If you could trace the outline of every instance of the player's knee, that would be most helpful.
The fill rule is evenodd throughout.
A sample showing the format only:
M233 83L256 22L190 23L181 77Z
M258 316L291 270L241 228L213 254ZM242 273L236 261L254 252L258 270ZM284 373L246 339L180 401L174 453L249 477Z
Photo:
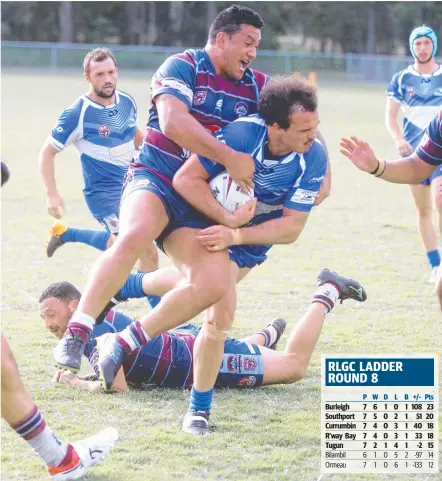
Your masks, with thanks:
M416 211L418 216L422 219L428 219L432 220L432 207L430 206L416 206Z
M199 282L194 285L195 290L195 294L199 300L200 303L204 305L204 309L206 309L220 301L227 291L226 286L216 282L211 283L206 281L204 284Z
M296 383L304 378L308 370L308 363L303 362L298 358L296 354L287 354L287 366L285 370L286 375L285 378L285 384L291 384Z
M132 256L140 257L140 254L145 252L146 238L143 230L134 228L127 232L119 235L114 243L113 248L121 254L126 254Z

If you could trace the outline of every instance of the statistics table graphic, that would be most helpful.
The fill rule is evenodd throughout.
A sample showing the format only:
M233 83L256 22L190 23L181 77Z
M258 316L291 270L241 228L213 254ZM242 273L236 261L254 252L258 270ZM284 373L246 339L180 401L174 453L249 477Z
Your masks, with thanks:
M438 389L438 358L433 355L357 355L322 355L321 395L321 473L438 473L438 408L439 404Z

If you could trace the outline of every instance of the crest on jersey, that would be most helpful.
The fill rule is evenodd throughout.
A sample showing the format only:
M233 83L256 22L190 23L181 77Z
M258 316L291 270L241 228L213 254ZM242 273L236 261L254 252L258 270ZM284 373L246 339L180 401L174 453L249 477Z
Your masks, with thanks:
M247 115L248 111L248 107L247 106L244 102L239 102L235 105L234 110L238 117L242 117Z
M207 91L198 90L194 95L193 100L193 104L196 105L202 105L205 101L207 97Z
M239 373L241 365L240 359L239 357L235 355L232 355L228 357L227 362L227 368L228 370L233 372L238 371Z
M416 94L416 89L413 87L407 87L407 98L410 99Z
M106 125L101 125L99 126L98 127L98 132L101 137L107 138L110 134L110 130L108 126Z
M257 365L256 360L250 357L245 357L243 362L245 371L253 371L256 369Z

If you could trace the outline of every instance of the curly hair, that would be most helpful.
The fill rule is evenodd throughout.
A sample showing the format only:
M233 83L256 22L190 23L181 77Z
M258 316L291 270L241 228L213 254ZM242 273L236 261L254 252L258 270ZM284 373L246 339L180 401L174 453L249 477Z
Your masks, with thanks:
M290 125L290 116L297 110L301 110L309 112L313 112L317 110L317 100L316 87L299 74L295 74L288 77L271 81L262 91L258 103L258 112L268 126L276 123L283 129L288 129Z

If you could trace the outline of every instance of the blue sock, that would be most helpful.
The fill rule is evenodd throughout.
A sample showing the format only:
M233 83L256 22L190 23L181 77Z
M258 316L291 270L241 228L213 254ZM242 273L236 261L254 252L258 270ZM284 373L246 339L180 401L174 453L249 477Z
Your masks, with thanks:
M189 411L195 410L199 410L210 411L212 403L212 400L214 392L214 388L208 391L204 392L197 391L193 386L191 390Z
M440 255L437 249L426 253L428 254L427 255L427 257L432 269L433 268L436 267L440 265L441 261Z
M139 273L137 274L130 274L126 282L121 289L118 294L122 297L126 299L135 298L142 298L146 296L146 295L143 289L142 284L143 277L146 273Z
M65 242L78 242L86 244L91 246L101 251L105 251L107 247L107 243L110 237L110 233L108 231L102 230L99 231L73 228L69 228L60 238Z
M159 303L161 300L161 296L146 295L146 298L149 304L152 309L156 307ZM138 271L138 274L148 274L148 272L144 272ZM145 296L141 296L139 297L143 297Z

